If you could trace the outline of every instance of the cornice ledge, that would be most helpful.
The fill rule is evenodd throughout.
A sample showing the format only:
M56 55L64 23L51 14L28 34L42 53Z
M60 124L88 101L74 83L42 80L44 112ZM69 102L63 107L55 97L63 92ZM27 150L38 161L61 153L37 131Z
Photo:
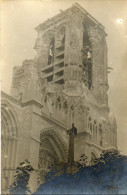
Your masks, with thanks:
M118 148L114 146L110 146L112 147L107 147L103 148L103 152L110 151L114 151L118 150Z
M102 147L94 143L92 143L92 146L94 146L99 149L102 150L104 150Z
M44 107L43 106L43 105L35 100L32 100L28 101L24 103L22 103L22 107L29 106L29 105L33 105L33 104L40 108Z
M59 13L51 18L52 19L47 19L47 20L40 24L36 27L35 28L36 31L42 30L46 28L47 28L55 23L59 22L64 17L66 18L68 12L74 8L72 7L74 7L78 8L81 12L89 17L89 19L99 26L100 28L104 30L105 29L103 25L98 21L90 14L81 6L77 3L74 3L72 6L64 11L63 11L60 13ZM106 32L105 34L107 35Z
M1 92L1 97L5 98L11 101L12 102L17 104L18 105L22 106L22 103L16 99L2 91Z
M29 105L33 105L33 104L39 107L40 108L44 107L43 106L43 105L35 100L31 100L24 103L23 103L19 101L13 97L9 95L2 91L1 92L1 97L5 98L18 105L22 107L29 106Z
M74 137L77 138L84 135L85 137L86 134L91 135L93 135L91 133L87 131L83 131L83 132L76 133L78 134Z
M49 28L49 27L54 25L55 22L55 24L64 19L66 19L67 15L66 12L69 10L67 10L63 11L63 12L56 15L50 19L48 19L42 23L40 24L36 27L35 28L36 31L45 30L43 29Z

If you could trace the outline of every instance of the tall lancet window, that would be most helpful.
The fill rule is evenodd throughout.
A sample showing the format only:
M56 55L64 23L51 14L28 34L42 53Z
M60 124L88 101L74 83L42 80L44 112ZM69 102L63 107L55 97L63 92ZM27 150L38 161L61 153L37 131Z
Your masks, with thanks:
M48 55L48 65L52 64L54 61L54 48L55 42L54 37L50 42L49 46Z
M86 27L84 27L83 38L83 50L82 48L83 56L83 61L82 59L83 65L83 74L82 76L83 82L88 88L90 91L92 84L92 49L91 44L89 40L89 38Z

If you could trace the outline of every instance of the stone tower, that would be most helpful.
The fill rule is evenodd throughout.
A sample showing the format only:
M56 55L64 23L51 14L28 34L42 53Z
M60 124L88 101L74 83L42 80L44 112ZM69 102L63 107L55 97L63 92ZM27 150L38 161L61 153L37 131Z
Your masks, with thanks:
M9 132L9 136L14 137L12 142L19 145L15 151L15 155L17 155L17 164L12 164L14 170L19 163L27 158L36 169L40 169L43 173L53 161L62 161L66 162L68 157L69 138L66 132L70 129L73 122L78 133L74 140L74 159L78 160L81 154L87 154L89 162L100 155L104 151L110 149L117 149L117 140L116 121L108 106L108 97L107 93L109 86L107 72L108 74L106 35L103 25L95 19L76 2L72 7L49 19L35 28L38 34L34 48L37 52L36 58L29 60L25 60L21 66L14 67L12 84L10 96L2 92L3 104L3 129L7 128L6 132L3 136L5 145L8 143L13 144L7 140L7 132ZM10 125L16 116L15 123L16 126L15 135L10 134L10 131L6 125L6 121L10 120ZM6 179L12 172L7 168L9 160L5 159L4 163L6 167L3 174L6 174ZM8 110L10 111L11 120L7 114ZM11 149L14 150L14 143ZM6 180L6 186L9 185ZM7 151L3 151L5 152L7 156ZM47 161L48 165L45 165Z
M45 92L45 95L43 100L43 104L46 110L48 105L48 110L52 117L70 127L73 122L77 128L79 133L87 132L89 134L84 137L89 137L94 144L105 147L110 146L117 147L116 134L116 127L114 117L111 122L111 114L108 105L108 97L107 92L109 87L108 82L107 46L106 39L107 34L105 33L104 26L95 19L76 2L71 8L52 18L41 24L35 28L38 34L34 48L36 49L37 53L35 60L38 72L42 82L42 87Z

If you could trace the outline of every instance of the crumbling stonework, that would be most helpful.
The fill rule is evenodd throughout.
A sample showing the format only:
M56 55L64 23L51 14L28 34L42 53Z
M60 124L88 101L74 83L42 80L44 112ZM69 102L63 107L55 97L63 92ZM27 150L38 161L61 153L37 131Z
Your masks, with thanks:
M69 142L69 137L67 132L71 127L73 122L77 130L78 134L74 137L74 160L79 160L81 153L87 155L89 162L100 155L104 150L111 149L117 149L117 142L116 121L108 106L108 97L107 92L109 87L108 84L107 70L108 66L107 61L107 55L106 34L102 25L97 21L77 3L70 8L36 27L38 35L34 49L38 52L33 60L25 60L21 67L14 67L12 84L10 96L2 92L2 115L3 143L5 146L3 153L5 158L3 164L3 188L7 187L12 183L15 168L23 160L28 159L36 170L39 169L43 176L52 162L59 161L67 162L68 158ZM8 157L10 152L13 157ZM16 162L14 156L16 156Z

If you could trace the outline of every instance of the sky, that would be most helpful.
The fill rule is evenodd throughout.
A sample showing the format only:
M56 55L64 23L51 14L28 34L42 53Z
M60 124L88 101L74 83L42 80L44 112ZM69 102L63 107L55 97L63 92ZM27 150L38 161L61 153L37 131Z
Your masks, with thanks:
M35 57L36 52L33 48L37 37L37 33L34 28L49 18L61 12L59 10L65 10L70 7L73 3L77 2L105 27L105 30L108 35L107 37L108 53L108 65L114 69L109 74L109 84L110 88L108 92L109 98L109 106L114 114L116 118L118 130L118 148L123 154L127 154L127 0L78 0L76 1L70 0L8 0L3 0L1 3L1 56L1 79L2 91L9 93L11 85L13 66L21 66L23 60L27 59L31 59Z

